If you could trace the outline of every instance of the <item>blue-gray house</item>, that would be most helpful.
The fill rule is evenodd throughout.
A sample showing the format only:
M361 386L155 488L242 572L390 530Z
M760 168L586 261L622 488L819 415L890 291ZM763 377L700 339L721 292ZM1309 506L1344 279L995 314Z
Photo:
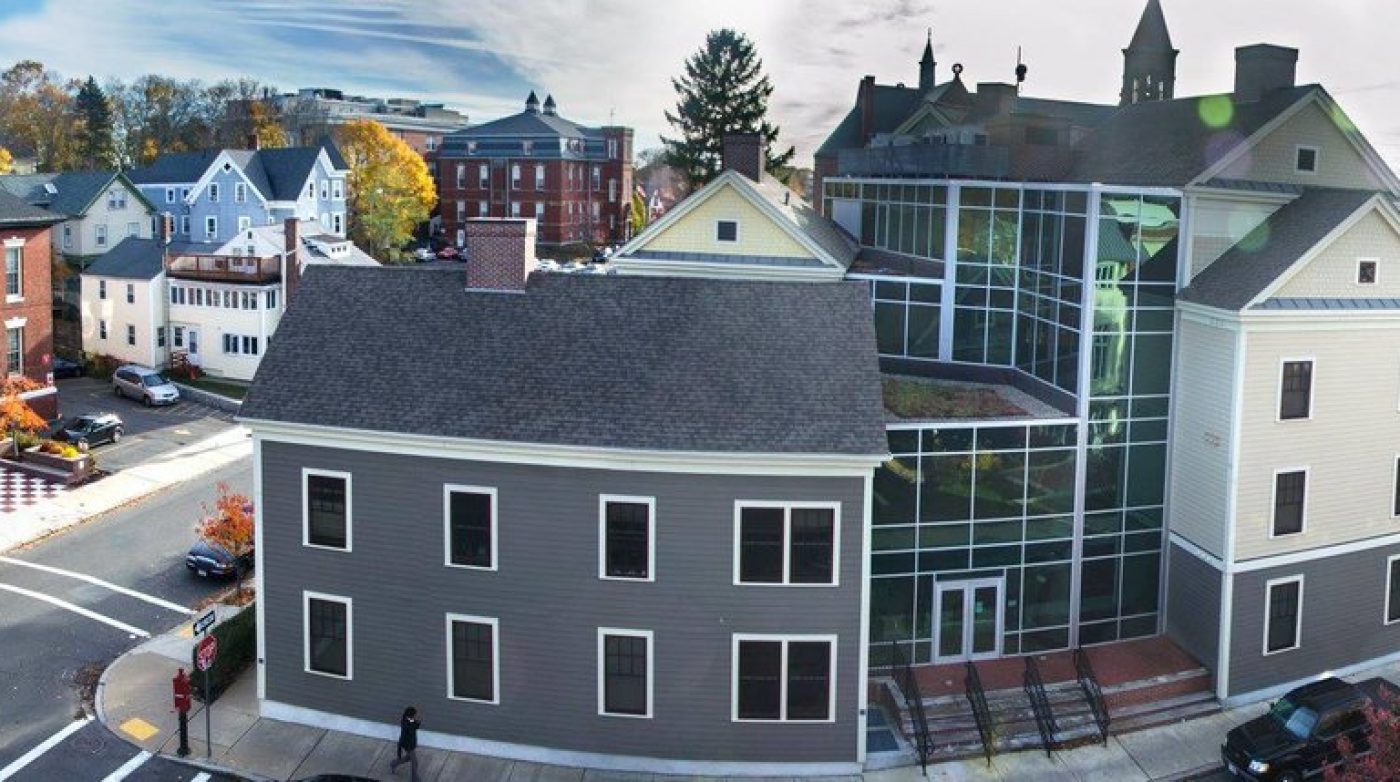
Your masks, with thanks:
M155 206L158 213L171 215L174 237L177 241L221 244L253 226L279 223L291 216L303 221L314 219L331 231L343 235L346 229L348 167L333 144L318 146L253 150L227 149L162 155L150 165L130 172L128 177Z

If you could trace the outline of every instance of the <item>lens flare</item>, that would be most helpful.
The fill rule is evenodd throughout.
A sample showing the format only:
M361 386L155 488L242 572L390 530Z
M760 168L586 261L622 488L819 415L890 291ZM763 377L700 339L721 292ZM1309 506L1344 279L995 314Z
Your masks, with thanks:
M1221 129L1226 127L1232 122L1234 111L1234 104L1228 95L1214 95L1201 98L1197 108L1199 117L1206 126L1212 129Z

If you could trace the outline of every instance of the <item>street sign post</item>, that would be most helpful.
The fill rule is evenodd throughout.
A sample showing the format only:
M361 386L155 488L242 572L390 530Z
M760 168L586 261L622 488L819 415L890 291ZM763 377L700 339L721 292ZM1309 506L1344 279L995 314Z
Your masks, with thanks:
M203 672L204 708L206 727L206 758L212 757L211 706L210 679L210 670L213 666L217 656L217 639L211 635L205 635L196 646L196 667ZM212 610L208 616L212 617Z
M215 618L215 611L211 608L209 611L197 619L193 624L193 635L197 637L209 629L214 624Z

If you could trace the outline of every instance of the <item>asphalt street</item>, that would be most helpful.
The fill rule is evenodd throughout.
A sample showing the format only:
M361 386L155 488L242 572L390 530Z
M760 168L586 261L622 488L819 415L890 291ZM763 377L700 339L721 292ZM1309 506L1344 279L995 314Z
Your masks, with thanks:
M145 638L189 620L189 609L222 586L197 578L185 569L182 558L195 538L193 529L205 503L213 502L216 482L227 481L234 490L251 493L252 461L244 460L160 493L134 506L114 511L25 549L0 554L0 780L6 779L6 770L83 715L79 683ZM135 749L94 722L67 736L12 775L14 780L100 780L138 754ZM194 779L154 758L134 769L128 779Z
M99 445L92 448L99 468L111 472L133 466L212 436L233 426L232 415L201 405L182 401L166 407L147 407L133 400L116 397L109 382L84 377L59 381L61 414L64 418L90 412L113 412L124 421L124 437L120 443Z

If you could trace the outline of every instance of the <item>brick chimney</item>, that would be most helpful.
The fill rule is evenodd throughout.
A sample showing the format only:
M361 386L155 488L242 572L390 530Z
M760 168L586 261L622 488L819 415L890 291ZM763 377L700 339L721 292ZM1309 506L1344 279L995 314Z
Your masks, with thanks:
M858 89L857 102L860 114L860 146L865 146L870 140L874 133L874 104L875 76L867 75L861 81Z
M1242 102L1256 101L1271 91L1295 86L1298 49L1268 44L1258 44L1235 48L1236 67L1234 91L1236 100Z
M722 169L733 170L756 182L761 180L766 164L763 140L759 133L745 132L743 133L728 133L723 136Z
M986 113L995 116L1003 116L1009 114L1014 109L1017 98L1017 85L1002 83L978 83L976 87L975 98L977 105Z
M300 240L299 223L295 216L284 220L284 237L285 251L283 257L283 279L284 289L283 294L284 306L289 303L291 298L299 286L301 272L299 260Z
M256 132L252 132L247 135L247 149L255 151L260 150L260 138Z
M464 223L466 256L467 288L473 290L524 291L529 274L538 266L535 255L536 221L532 218L478 218L468 218Z

